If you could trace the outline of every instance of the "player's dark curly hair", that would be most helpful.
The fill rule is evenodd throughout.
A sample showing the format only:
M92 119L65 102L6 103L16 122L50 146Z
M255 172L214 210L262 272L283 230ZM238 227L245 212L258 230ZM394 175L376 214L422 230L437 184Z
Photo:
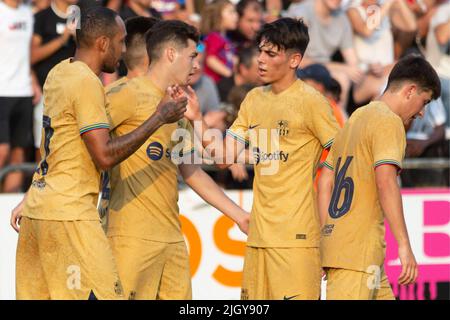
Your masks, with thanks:
M298 52L303 56L309 43L309 39L308 28L305 24L302 19L282 18L264 25L258 34L257 39L257 43L266 42L272 44L279 49L287 51L292 50Z
M151 61L155 61L159 59L161 55L164 44L171 42L175 42L179 46L184 48L188 46L188 40L191 39L197 44L199 40L199 34L196 28L184 22L177 20L164 20L156 23L146 34L147 52Z
M386 90L395 90L405 82L410 82L414 83L423 91L432 91L432 100L439 98L441 94L441 87L440 80L438 75L429 62L419 55L412 54L400 59L394 67L389 76Z

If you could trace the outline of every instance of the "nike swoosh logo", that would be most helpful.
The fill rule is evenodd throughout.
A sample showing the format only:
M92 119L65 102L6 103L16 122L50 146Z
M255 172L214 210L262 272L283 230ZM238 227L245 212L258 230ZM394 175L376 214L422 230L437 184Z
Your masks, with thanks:
M253 129L259 126L259 124L257 125L252 125L254 126L250 125L249 127L249 130Z
M301 294L298 294L293 296L288 297L284 296L283 300L291 300L295 298Z

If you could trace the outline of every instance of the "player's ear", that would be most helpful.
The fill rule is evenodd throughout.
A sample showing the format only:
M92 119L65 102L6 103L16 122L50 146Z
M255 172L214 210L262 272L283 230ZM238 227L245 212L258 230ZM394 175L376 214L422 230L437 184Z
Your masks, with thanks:
M417 92L417 85L415 84L408 84L405 88L405 95L407 100L411 99Z
M177 52L176 54L176 49L172 47L168 47L165 52L168 60L171 62L174 62Z
M105 36L102 36L98 38L97 37L96 42L97 46L99 50L103 53L109 52L108 51L110 43L110 39L109 38Z
M289 59L290 61L290 68L295 69L297 69L298 68L300 64L302 59L302 55L299 53L296 52L292 53Z

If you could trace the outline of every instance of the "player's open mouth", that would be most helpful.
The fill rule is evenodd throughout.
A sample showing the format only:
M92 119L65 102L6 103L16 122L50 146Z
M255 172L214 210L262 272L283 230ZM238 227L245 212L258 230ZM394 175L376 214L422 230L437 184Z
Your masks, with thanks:
M267 72L267 70L260 68L258 68L258 74L261 76L265 75Z

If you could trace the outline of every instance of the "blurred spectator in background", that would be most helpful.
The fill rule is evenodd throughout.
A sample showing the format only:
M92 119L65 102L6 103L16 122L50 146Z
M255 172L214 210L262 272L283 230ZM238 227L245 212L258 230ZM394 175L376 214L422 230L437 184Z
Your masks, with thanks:
M287 0L265 0L265 6L266 12L264 16L264 20L266 23L270 23L280 18L282 11L284 7L284 3L287 3L291 1ZM302 0L297 0L297 2L300 2L304 0Z
M441 96L445 108L447 119L447 128L450 128L450 1L442 1L436 9L430 23L426 44L426 56L428 60L436 70L441 80L442 91Z
M406 49L412 45L417 29L417 25L414 14L409 8L405 0L352 0L347 13L354 31L354 46L361 70L367 73L367 77L363 84L355 91L353 97L356 102L362 102L370 100L377 97L381 94L381 90L385 85L389 74L395 61L395 57L399 57ZM401 38L397 41L394 41L394 35L391 29L395 30L396 37ZM395 54L396 50L397 45L397 55Z
M117 12L119 12L120 8L122 5L123 0L103 0L103 5Z
M288 16L303 18L308 25L311 40L302 63L302 67L315 62L325 64L333 76L339 83L342 89L341 102L341 107L347 109L348 98L356 105L361 105L367 101L376 98L380 93L390 67L383 69L382 64L389 64L393 62L393 43L388 43L384 53L385 57L380 59L381 53L371 61L366 52L372 47L382 46L389 41L390 34L389 25L386 17L390 13L404 30L407 22L413 24L415 20L411 12L403 0L389 0L385 3L381 1L348 1L350 6L349 12L356 34L358 47L354 47L352 25L346 14L341 0L307 0L293 4L289 7ZM343 63L332 61L337 51L342 55ZM367 61L360 61L357 50L366 51L359 54ZM382 18L374 27L373 23L378 17ZM376 27L381 28L375 32L369 28ZM383 5L380 10L372 5ZM381 39L380 43L373 44Z
M226 102L229 94L231 90L234 86L240 86L244 84L249 84L258 85L262 84L258 74L258 64L257 60L258 58L259 52L258 48L254 47L244 48L238 53L237 58L237 63L235 71L231 77L223 78L219 81L218 85L219 95L221 101Z
M432 102L425 108L425 112L423 118L416 118L412 123L407 133L407 138L406 157L413 158L419 157L422 158L430 158L449 157L445 153L445 130L446 114L441 98ZM403 187L431 186L436 185L448 185L448 174L443 174L442 170L432 169L424 169L420 170L405 170L402 173L402 183Z
M342 91L341 87L339 83L336 79L332 78L331 81L330 85L326 92L325 96L329 99L331 99L335 101L337 106L339 106L340 102L340 98L342 93ZM345 116L348 117L348 115L341 107L340 109Z
M358 59L361 70L368 72L367 79L364 83L365 87L354 94L355 101L365 101L377 96L381 93L394 62L394 42L389 15L397 0L388 0L384 1L376 0L353 0L350 4L347 14L352 25L354 32L353 38L355 51Z
M35 15L34 28L32 40L31 63L42 90L48 74L52 68L60 62L74 55L76 47L74 36L75 30L71 30L67 25L68 10L69 6L77 3L77 0L53 0L48 8L42 10ZM34 144L36 151L36 161L40 162L40 154L39 150L40 146L42 126L43 106L43 100L41 99L34 109L33 134L34 132Z
M155 10L159 12L163 19L167 20L170 19L177 19L185 21L189 19L189 17L195 13L194 2L193 0L152 0L151 5Z
M350 89L351 83L360 84L364 81L364 73L359 67L359 62L353 47L353 34L351 25L345 13L341 8L342 0L306 0L299 3L294 3L290 6L287 14L291 17L302 18L308 26L309 30L310 41L301 65L301 68L313 63L320 63L325 65L334 77L340 84L342 89L341 102L341 107L345 110ZM344 58L344 63L332 62L332 56L339 50Z
M240 0L235 7L239 17L237 30L228 31L227 35L231 41L238 54L242 48L246 48L255 46L257 44L255 42L256 36L262 25L263 13L263 8L258 0Z
M418 40L422 41L426 39L427 34L430 21L435 12L437 3L441 0L407 0L408 6L415 16L417 21L418 30L417 34Z
M417 33L418 27L417 20L413 12L408 5L408 0L394 0L394 4L391 9L389 14L391 22L393 35L394 39L394 57L396 60L400 59L403 55L407 54L407 49L411 47L415 41ZM380 2L381 5L383 2ZM382 0L387 1L389 0Z
M124 21L130 18L138 16L149 17L162 18L161 14L158 11L151 7L152 0L128 0L128 2L123 5L120 11L120 15Z
M217 83L224 77L231 77L233 73L234 57L234 49L231 42L226 36L227 31L235 30L237 26L238 18L234 5L229 0L215 0L204 7L202 15L201 28L201 32L204 36L205 52L205 73L209 76Z
M221 105L217 88L214 82L210 77L203 73L204 58L204 54L200 48L197 58L200 66L192 77L191 81L191 85L197 96L203 116L203 118L209 127L218 129L224 132L226 128L225 123L226 112L221 109Z
M31 2L32 8L33 13L36 13L49 7L51 0L34 0Z
M122 0L79 0L77 5L79 6L82 12L83 12L93 7L102 6L108 7L109 8L117 12L120 10L122 4Z
M297 71L297 76L301 79L306 83L314 88L327 98L329 102L332 109L334 115L340 127L342 128L347 118L347 116L343 110L338 106L338 100L336 100L336 90L338 94L340 90L339 85L335 79L333 79L330 73L324 65L318 64L312 64L303 69Z
M11 165L23 163L25 159L25 149L32 145L32 128L33 104L40 100L41 92L36 79L32 77L30 66L30 49L33 27L33 13L30 5L23 4L21 0L1 0L0 5L0 122L0 169L9 163ZM13 172L6 177L3 188L3 192L19 192L22 184L23 176L21 172Z
M79 6L82 12L94 7L99 7L104 6L102 7L107 7L115 11L119 12L119 10L122 5L122 0L79 0L77 5Z
M424 115L422 118L416 118L412 123L407 133L407 141L406 156L411 157L419 157L424 155L428 148L432 147L444 140L445 130L446 115L441 98L437 100L433 101L426 107Z

